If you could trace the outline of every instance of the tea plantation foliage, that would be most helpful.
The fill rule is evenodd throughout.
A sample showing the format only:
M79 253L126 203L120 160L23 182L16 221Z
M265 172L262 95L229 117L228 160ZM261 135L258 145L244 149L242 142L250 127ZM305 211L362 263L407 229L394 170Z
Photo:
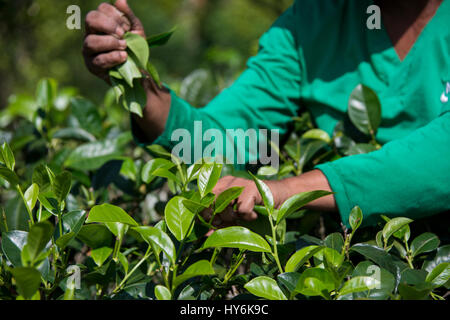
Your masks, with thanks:
M121 125L123 117L129 115L116 103L114 89L108 91L102 107L76 95L71 88L59 88L55 80L43 79L38 83L34 100L17 94L1 114L0 185L0 217L1 239L0 264L0 299L271 299L275 300L334 299L443 299L450 286L450 247L430 231L418 234L413 230L424 224L405 218L384 219L384 223L374 228L361 227L363 213L357 206L351 211L348 230L330 215L302 210L306 204L329 193L320 190L296 195L277 208L263 179L278 179L301 174L319 163L354 154L369 152L381 147L374 139L380 115L380 104L369 87L357 86L349 101L349 118L357 129L366 134L366 141L357 143L344 133L344 125L340 122L331 138L327 133L314 128L307 113L294 119L295 130L279 152L282 164L278 172L269 167L254 168L253 173L236 171L230 166L206 161L187 166L160 146L150 146L148 152L134 145L129 131ZM229 174L254 179L265 203L255 208L260 215L257 221L217 230L209 236L204 235L214 227L199 214L208 207L218 215L240 195L242 188L232 188L216 195L211 192L220 177ZM180 84L180 94L194 104L208 95L208 81L204 71L197 71ZM364 110L353 108L365 104Z

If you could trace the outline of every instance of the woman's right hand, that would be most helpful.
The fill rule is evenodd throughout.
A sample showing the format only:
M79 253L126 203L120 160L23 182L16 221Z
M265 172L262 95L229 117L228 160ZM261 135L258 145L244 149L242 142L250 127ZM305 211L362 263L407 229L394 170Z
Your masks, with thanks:
M88 13L86 17L86 33L83 46L83 56L87 67L91 73L109 82L108 71L112 68L125 62L127 58L126 47L127 49L126 41L122 38L126 32L130 32L138 34L145 38L145 32L142 23L134 14L128 5L127 0L117 0L114 5L106 3L101 3L97 9Z

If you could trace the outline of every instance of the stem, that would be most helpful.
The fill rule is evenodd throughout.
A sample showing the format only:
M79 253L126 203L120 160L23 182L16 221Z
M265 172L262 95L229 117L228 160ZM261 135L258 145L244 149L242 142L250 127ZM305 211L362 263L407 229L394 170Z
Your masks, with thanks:
M280 262L278 255L277 245L276 232L276 226L274 226L271 216L269 219L272 231L273 248L273 252L271 252L271 253L275 260L280 273L284 273L283 269Z
M215 248L213 254L211 258L210 263L212 265L214 264L220 251L220 248Z
M58 222L60 237L63 235L62 222L62 213L60 212L58 212Z
M154 245L150 245L152 250L154 254L159 267L163 276L164 281L167 288L171 288L169 284L168 275L167 273L166 275L165 269L161 263L159 256L153 246Z
M151 250L150 252L151 246L149 246L144 256L134 267L129 273L127 273L123 279L119 284L114 290L113 293L117 293L124 285L129 278L140 266L151 254Z
M24 203L30 218L32 225L35 223L32 212L27 203L24 197L24 195L19 185L17 185L17 189Z
M244 252L243 250L240 250L239 254L236 260L237 260L237 263L233 266L230 269L224 277L223 285L224 283L225 285L236 271L243 261L245 257Z

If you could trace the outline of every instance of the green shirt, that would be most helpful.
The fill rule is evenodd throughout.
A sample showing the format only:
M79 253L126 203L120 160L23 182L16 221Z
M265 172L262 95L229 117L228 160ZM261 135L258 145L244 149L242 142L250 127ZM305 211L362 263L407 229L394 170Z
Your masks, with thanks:
M282 135L288 134L288 127L301 108L308 108L318 127L331 134L337 122L347 118L347 104L351 91L361 83L373 89L379 97L382 105L382 122L375 138L384 145L382 149L369 154L352 156L317 166L327 177L335 196L342 221L347 224L349 212L357 204L363 211L365 224L374 224L381 213L390 217L405 216L415 219L450 209L450 111L450 103L446 102L450 85L450 0L444 0L436 14L423 31L406 58L400 60L383 26L380 30L370 30L366 27L367 9L373 3L369 0L335 0L331 1L297 0L261 38L259 53L248 61L247 68L232 86L226 89L205 107L200 109L194 108L171 92L172 102L165 130L155 143L171 149L177 142L171 142L171 134L175 129L184 128L192 132L194 120L202 120L203 130L214 128L223 131L234 128L279 129Z

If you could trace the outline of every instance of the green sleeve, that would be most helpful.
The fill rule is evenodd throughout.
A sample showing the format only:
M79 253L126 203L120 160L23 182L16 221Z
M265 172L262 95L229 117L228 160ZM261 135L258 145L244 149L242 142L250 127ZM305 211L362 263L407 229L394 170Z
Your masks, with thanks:
M164 132L153 143L172 149L178 142L171 139L174 130L181 128L187 129L193 136L194 132L194 121L201 121L203 133L209 129L218 129L224 134L223 146L225 147L226 129L256 129L278 129L281 137L287 133L289 124L297 113L300 94L301 74L299 56L295 35L296 25L296 4L284 13L266 33L260 39L259 51L257 55L249 59L246 69L231 87L224 90L207 105L203 108L194 108L171 91L172 102ZM138 131L135 124L132 124L135 138L139 144L147 144ZM198 145L202 141L196 140L191 146ZM248 145L246 145L246 159L249 159L248 150ZM208 143L203 142L203 148Z
M351 156L332 162L317 166L326 176L335 195L338 207L343 223L348 224L349 213L354 206L359 205L364 213L364 225L375 225L382 214L391 217L405 216L413 219L417 219L450 210L450 112L447 111L427 125L413 132L404 138L388 143L379 150L368 154Z

